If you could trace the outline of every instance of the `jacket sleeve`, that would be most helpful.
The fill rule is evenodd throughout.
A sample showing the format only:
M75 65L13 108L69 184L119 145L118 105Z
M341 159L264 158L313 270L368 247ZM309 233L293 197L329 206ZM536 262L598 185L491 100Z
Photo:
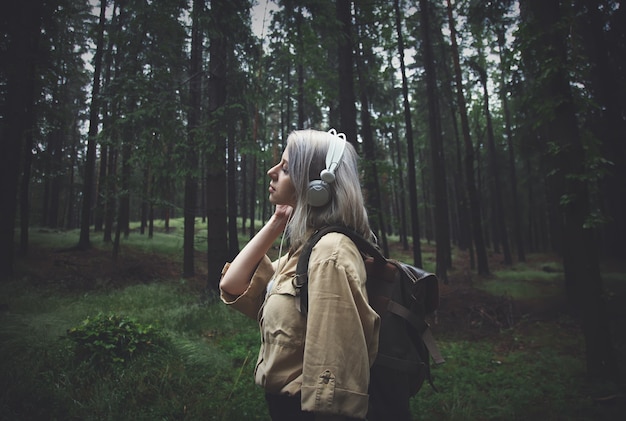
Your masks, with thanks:
M315 258L315 249L312 255L309 268L309 304L303 366L302 403L303 410L321 413L347 415L358 418L365 418L368 406L369 370L377 351L378 341L379 317L368 304L365 286L365 269L359 252L352 242L340 239L339 246L330 248L334 252L327 258ZM323 248L324 237L318 245Z
M274 265L266 255L261 261L254 272L249 285L245 292L238 296L231 295L220 289L220 297L224 303L231 306L242 313L251 318L257 320L259 311L265 297L266 287L274 273ZM230 266L230 263L226 263L222 271L222 276L225 274Z

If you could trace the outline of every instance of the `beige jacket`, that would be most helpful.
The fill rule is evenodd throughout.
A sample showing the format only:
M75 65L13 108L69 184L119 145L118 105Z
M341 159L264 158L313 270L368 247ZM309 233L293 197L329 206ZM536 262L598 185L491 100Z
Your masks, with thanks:
M331 233L324 236L313 249L309 265L309 304L308 317L303 316L298 310L299 298L292 283L295 273L300 250L273 263L266 257L259 264L246 291L241 296L232 296L222 291L222 300L243 313L259 321L261 336L261 346L255 372L255 382L270 393L294 395L301 391L302 410L365 418L368 406L369 369L374 361L378 347L379 317L369 305L365 285L366 274L361 255L352 241L341 233ZM279 263L279 271L266 296L266 289ZM228 263L223 270L228 270Z

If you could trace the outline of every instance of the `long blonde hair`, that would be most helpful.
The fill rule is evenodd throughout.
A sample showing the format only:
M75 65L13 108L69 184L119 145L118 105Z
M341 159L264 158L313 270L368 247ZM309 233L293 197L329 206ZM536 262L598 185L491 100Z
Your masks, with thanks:
M366 238L371 238L371 233L367 213L361 188L358 167L358 156L351 144L347 143L340 163L335 172L335 182L330 184L331 198L329 203L320 207L314 207L308 204L307 197L308 184L312 180L319 179L320 173L325 167L325 159L333 134L326 132L314 130L299 130L291 133L288 138L286 148L289 158L289 170L291 179L295 187L297 203L287 229L292 248L296 249L306 241L311 232L328 225L343 225L353 229Z

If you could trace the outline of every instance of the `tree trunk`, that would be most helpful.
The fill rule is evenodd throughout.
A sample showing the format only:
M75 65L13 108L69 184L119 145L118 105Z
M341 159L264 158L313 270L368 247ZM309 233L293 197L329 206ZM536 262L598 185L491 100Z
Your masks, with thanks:
M605 165L606 174L600 182L603 201L603 211L608 218L602 229L603 242L602 247L604 254L622 260L626 257L626 217L626 147L624 136L626 125L623 116L625 111L623 90L615 88L621 84L615 74L620 71L611 66L610 60L616 60L619 56L623 60L623 52L609 50L605 26L597 0L581 0L585 8L579 15L585 22L581 25L583 32L580 38L583 40L590 63L591 89L594 93L594 99L599 104L597 112L598 116L594 119L592 128L598 138L602 140L602 149L604 157L610 161L610 165ZM612 24L611 32L624 31L623 25ZM621 2L619 13L624 14L624 2Z
M2 131L3 152L0 156L0 189L2 196L2 206L0 206L0 275L0 281L8 279L14 272L14 238L17 203L17 191L23 146L26 131L30 129L27 125L32 121L33 105L35 90L35 60L40 56L37 52L39 42L43 2L39 0L31 0L3 5L3 10L13 18L7 19L8 25L7 32L10 36L5 57L6 63L6 79L5 120L12 124L3 124Z
M130 163L131 155L131 146L130 139L134 139L134 128L128 123L124 130L124 139L122 147L121 180L121 190L118 201L117 220L113 245L113 256L115 260L119 254L121 234L123 233L125 240L129 236L130 202L130 185L131 167ZM134 110L134 101L132 94L129 100L129 112L131 115Z
M296 55L297 89L297 129L304 129L306 119L304 105L305 101L304 88L304 67L303 63L304 57L304 51L302 29L302 21L303 19L301 6L297 5L295 12L296 14L295 19L296 23L297 51ZM290 122L288 122L289 126L290 128Z
M131 162L133 146L131 142L127 139L137 139L137 128L132 125L125 129L125 133L122 148L121 184L120 204L117 222L124 234L124 239L128 239L130 232L130 208L131 186L131 177L132 173ZM132 114L135 110L135 99L131 97L131 106L128 113Z
M337 53L338 55L339 99L340 127L338 131L344 132L348 141L357 146L356 105L354 90L353 63L354 62L353 55L351 0L336 0L336 13L337 19L340 24L338 47Z
M421 234L426 240L427 244L431 244L434 239L434 235L435 225L433 217L433 211L430 198L430 187L434 181L428 178L428 176L425 165L419 165L419 173L421 197L423 206L423 211L420 219L422 222L423 230L421 230ZM417 162L422 163L427 162L423 152L427 149L424 144L422 147L418 147L417 152Z
M77 248L82 249L86 249L90 247L90 236L89 232L91 220L91 208L93 203L95 183L96 147L98 129L100 105L99 90L100 92L100 79L102 64L104 37L104 28L106 20L106 0L101 0L100 16L99 20L96 50L94 58L94 72L92 90L92 98L90 106L88 140L85 168L82 209L81 217L80 234Z
M465 147L465 166L467 189L469 199L473 233L473 239L475 246L477 258L477 270L479 275L485 275L489 274L489 268L483 234L478 193L476 188L474 170L474 152L472 143L463 87L458 47L456 39L456 32L452 9L451 1L447 0L447 7L449 22L452 53L454 63L457 99L461 121L462 131Z
M415 159L412 124L408 93L408 85L404 57L404 44L402 32L402 27L401 14L399 4L399 0L394 0L395 19L398 42L398 49L402 80L403 106L404 110L405 126L407 141L407 152L408 181L409 187L411 227L413 246L413 264L418 267L422 267L422 260L420 240L420 235L418 211L417 190L415 164Z
M399 175L398 180L398 200L400 228L400 239L403 246L403 250L407 251L409 247L407 230L406 201L405 177ZM400 175L403 169L402 157L403 155L401 142L399 137L398 123L394 121L391 135L392 137L391 141L395 147L398 173ZM397 115L398 113L396 101L393 101L393 115Z
M110 218L111 210L113 206L114 196L113 192L114 186L112 174L111 162L113 159L113 151L115 147L111 141L113 134L111 133L108 137L109 142L103 143L100 148L100 164L98 185L99 187L99 193L96 200L96 210L94 216L94 231L102 231L103 235L103 242L111 242L111 230L112 218ZM111 36L109 39L106 51L104 57L104 76L103 87L109 87L113 68L113 50L115 37ZM116 107L110 98L102 102L103 128L105 132L110 130ZM117 1L114 1L111 19L111 27L119 30L116 23L118 19L116 15L117 5Z
M77 150L79 143L79 139L75 139L72 143L69 155L70 159L69 166L70 167L68 180L69 188L67 204L67 215L64 226L68 229L73 229L79 226L79 222L75 218L75 187L74 189L75 181L75 172L76 162L78 161ZM72 135L77 138L80 136L76 127Z
M435 200L434 216L435 224L436 258L436 274L444 283L448 284L447 269L451 267L451 256L449 214L447 195L447 185L445 167L445 160L437 88L437 77L431 40L430 15L429 0L420 0L421 29L422 37L422 47L428 104L429 130L433 175L433 181Z
M476 269L475 254L472 240L471 215L468 199L467 189L463 188L463 156L460 137L456 117L456 110L451 100L450 111L453 121L455 143L456 167L454 173L454 186L458 216L459 234L458 246L460 250L468 250L470 261L470 270Z
M94 211L94 232L100 232L103 230L104 222L104 211L106 204L105 195L106 197L106 186L107 174L106 170L108 165L108 145L103 144L100 148L100 158L98 178L98 193L96 200L96 207ZM103 106L103 115L105 115L104 108Z
M112 241L112 234L116 203L117 189L117 184L113 181L117 173L117 162L118 152L117 147L111 146L108 149L109 153L108 164L108 174L106 186L106 205L104 211L104 219L103 242L107 243Z
M228 155L227 160L228 177L227 182L228 186L227 190L228 194L228 245L229 247L228 258L231 259L238 255L239 249L237 223L237 196L236 167L235 128L234 122L230 122L228 128Z
M154 204L150 201L148 212L148 236L151 240L152 239L154 234Z
M607 316L598 256L593 230L586 225L589 214L589 195L585 170L585 151L580 132L568 77L567 49L564 38L568 35L559 33L560 8L558 0L527 0L524 5L527 9L524 20L538 35L534 51L542 61L551 63L551 71L535 75L541 87L538 95L544 98L543 104L551 104L551 111L542 115L548 138L554 144L550 153L552 174L549 179L554 197L559 198L559 215L563 223L563 257L566 285L572 305L580 314L586 346L587 373L590 379L604 381L608 380L617 381L618 367L612 346Z
M365 65L363 57L365 53L370 58L373 53L369 50L364 52L361 48L357 47L356 62L357 76L358 76L361 107L361 122L362 126L361 133L363 141L364 163L364 181L369 210L370 220L372 223L372 228L382 243L382 248L385 255L389 256L389 250L384 216L384 212L381 201L381 194L377 164L376 145L374 141L369 110L368 86L370 83L370 77ZM356 14L357 18L356 24L358 40L357 46L361 45L365 48L369 48L370 44L366 44L358 29L360 27L358 18L359 14L358 3L356 3L357 10Z
M223 265L228 260L227 231L227 199L225 195L227 187L226 171L225 140L226 134L221 130L214 130L210 136L210 150L207 159L207 240L207 287L212 290L217 290ZM236 20L234 16L236 12L231 5L221 1L211 2L211 12L213 24L213 29L209 43L209 122L217 127L222 127L215 120L224 118L219 112L226 102L228 39L228 28L226 24L232 20Z
M58 127L53 129L49 137L48 148L48 155L50 166L50 170L49 175L46 179L49 186L48 208L46 214L46 226L55 229L59 227L59 211L61 172L63 168L62 156L63 154L63 140L66 134L62 129L64 123L60 118L56 122ZM62 103L59 92L63 90L63 87L59 87L59 91L57 91L57 100Z
M202 49L203 33L200 27L200 18L204 2L200 0L194 0L192 14L192 31L190 66L188 126L186 152L186 172L184 198L184 228L183 251L183 277L187 278L195 275L194 261L195 245L195 222L197 202L198 178L197 174L199 161L196 136L200 121L202 86L201 70L202 66Z
M487 83L487 75L486 70L476 63L474 63L474 67L478 71L483 91L483 107L485 115L487 127L487 151L492 189L495 221L494 221L498 228L497 242L502 245L504 261L505 265L512 265L512 259L509 242L508 233L505 221L504 208L502 194L502 182L500 172L499 160L497 155L494 132L489 104L489 95Z
M140 235L144 235L147 227L148 221L148 210L150 198L150 192L151 188L150 184L151 172L151 167L149 162L145 162L145 167L143 171L142 184L142 190L140 210Z
M258 99L263 95L257 90L256 100L254 106L254 115L252 131L253 134L252 139L253 152L245 155L246 161L246 165L242 165L242 175L243 181L241 209L243 225L242 231L245 235L245 224L246 216L250 218L249 233L249 238L252 239L256 233L256 227L255 220L257 204L257 190L258 186L257 167L257 157L260 150L259 127L259 112ZM262 85L261 79L263 67L263 47L259 48L259 67L257 73L257 80L256 89ZM230 244L232 252L235 248L239 249L239 243L236 237ZM243 131L248 132L248 121L244 119L243 126ZM249 192L246 188L250 186Z
M29 234L28 236L30 219L29 192L30 180L33 156L32 150L33 146L33 130L27 130L25 134L25 140L23 146L23 171L21 179L20 188L20 243L19 256L25 256L28 254L29 242ZM34 112L31 116L31 120L28 124L28 127L34 127Z
M249 234L249 238L254 237L256 231L255 222L256 199L257 185L257 154L252 154L248 161L248 168L251 179L250 186L249 199L249 215L250 219Z
M520 207L520 203L517 186L518 182L516 167L516 163L513 139L513 134L505 80L506 75L510 72L508 66L504 51L505 47L505 28L499 28L497 32L499 56L500 60L500 94L505 125L505 131L507 140L508 152L509 175L511 186L511 190L513 213L513 235L517 253L518 262L526 262L525 250L522 232L522 225Z

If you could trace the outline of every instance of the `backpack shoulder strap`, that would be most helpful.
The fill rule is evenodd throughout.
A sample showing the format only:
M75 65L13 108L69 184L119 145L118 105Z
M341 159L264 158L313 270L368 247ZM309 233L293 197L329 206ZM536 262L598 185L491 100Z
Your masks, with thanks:
M344 234L350 238L361 252L373 258L375 262L386 263L386 258L375 245L353 230L345 226L337 225L335 226L327 226L315 232L304 245L296 267L296 274L293 283L300 298L300 312L306 316L308 312L308 270L310 257L313 248L322 237L331 232L336 232Z

